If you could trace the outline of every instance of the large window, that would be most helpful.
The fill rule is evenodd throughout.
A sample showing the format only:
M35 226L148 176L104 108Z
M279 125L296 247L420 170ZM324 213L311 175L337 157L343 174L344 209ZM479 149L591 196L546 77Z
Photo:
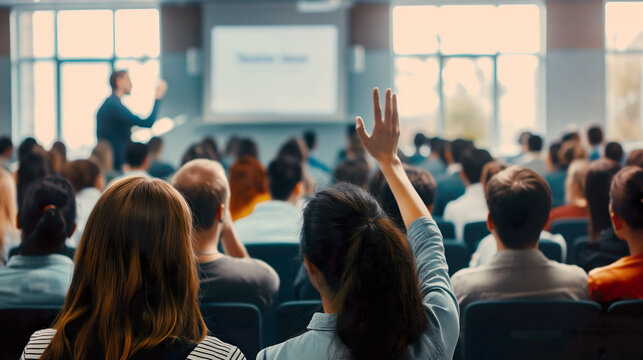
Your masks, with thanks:
M542 87L543 61L542 11L539 5L533 4L497 5L397 6L393 7L393 44L396 90L399 94L400 119L404 136L403 143L410 143L414 134L419 131L432 135L436 134L450 138L461 137L472 139L480 146L491 146L507 151L512 150L519 132L525 129L544 130L540 91Z
M160 38L159 31L159 13L157 9L123 9L109 10L14 11L13 18L15 29L13 55L14 82L17 86L17 97L15 101L14 122L15 134L21 139L27 136L35 136L46 148L59 139L66 143L71 157L87 156L96 142L95 130L96 112L111 90L108 82L109 76L114 69L128 70L134 85L130 96L124 97L123 102L134 112L144 116L152 110L154 89L159 73Z
M643 88L643 2L607 2L605 10L605 30L607 97L608 129L610 138L621 141L643 140L643 112L642 108Z

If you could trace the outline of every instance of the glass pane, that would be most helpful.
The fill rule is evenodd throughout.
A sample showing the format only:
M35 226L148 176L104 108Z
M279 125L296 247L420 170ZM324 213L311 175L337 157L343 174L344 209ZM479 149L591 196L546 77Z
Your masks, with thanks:
M541 51L541 29L540 8L536 5L502 5L497 7L497 16L501 39L498 50L499 52L520 53L536 53Z
M643 111L641 110L641 106L643 95L643 55L634 54L632 55L606 55L607 86L608 124L610 137L617 141L640 140L642 136Z
M538 130L537 112L538 97L538 79L539 57L531 55L509 55L499 57L498 62L499 130L498 144L505 153L510 153L515 150L515 141L522 130Z
M115 63L116 70L127 70L132 82L132 90L130 95L123 98L123 102L132 112L142 116L146 116L151 112L155 98L155 90L158 83L159 73L159 60L149 60L144 62L132 60L122 60Z
M88 156L96 142L96 112L111 92L108 81L112 66L107 62L80 63L62 63L61 68L61 100L62 136L67 145L71 158L84 157Z
M75 10L71 11L62 11L58 12L57 22L58 36L58 53L61 58L110 58L113 54L113 20L112 11L108 10Z
M36 11L34 12L22 12L18 14L19 40L18 44L19 50L20 57L54 57L54 13L51 11Z
M482 58L453 58L444 60L443 77L443 82L445 117L445 137L450 138L460 137L474 140L480 147L488 147L491 140L489 136L493 110L493 62L491 58L484 57Z
M119 10L115 12L116 57L158 57L160 53L159 18L159 12L155 9L137 9L133 10Z
M439 110L439 64L437 59L432 57L424 59L409 57L400 57L395 60L396 75L395 86L398 97L398 103L400 119L401 135L400 143L403 146L412 145L415 133L422 132L428 135L436 135Z
M643 22L640 20L643 19L643 2L609 2L606 5L605 16L606 48L610 50L643 50Z
M500 32L501 28L498 23L497 14L497 7L489 5L457 5L453 6L443 6L439 8L439 16L436 24L439 28L439 37L441 51L446 54L468 53L473 54L480 54L495 53L499 47L498 43L503 36Z
M46 147L51 146L56 138L56 94L57 90L56 77L56 67L54 61L38 61L36 62L24 62L20 64L20 107L19 112L20 116L19 133L21 139L28 136L34 136L40 143Z
M438 29L436 26L438 18L438 8L435 6L398 6L393 9L393 44L395 53L400 54L423 54L436 53L438 50Z

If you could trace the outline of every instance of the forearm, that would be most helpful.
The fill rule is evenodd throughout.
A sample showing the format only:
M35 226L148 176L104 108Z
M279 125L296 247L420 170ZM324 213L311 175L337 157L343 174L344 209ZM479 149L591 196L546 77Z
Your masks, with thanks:
M222 232L221 241L224 253L229 256L239 258L245 258L250 257L245 247L238 239L234 230L231 226L226 226Z

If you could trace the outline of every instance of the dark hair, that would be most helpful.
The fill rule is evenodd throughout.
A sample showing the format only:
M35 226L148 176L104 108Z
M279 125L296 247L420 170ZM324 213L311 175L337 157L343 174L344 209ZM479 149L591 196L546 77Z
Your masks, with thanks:
M315 132L311 130L304 131L303 138L309 150L313 150L316 146L317 142L317 136Z
M343 161L339 164L338 164L333 173L334 180L335 183L340 182L346 182L363 188L369 183L370 167L368 163L365 159L349 159Z
M66 146L63 142L59 141L55 141L57 142L54 142L51 148L51 151L54 151L58 153L61 157L64 163L65 162L67 161L67 150Z
M240 140L239 136L233 135L228 138L226 142L224 151L224 155L236 157L238 152Z
M201 143L203 148L206 152L210 160L220 161L221 157L216 140L212 137L207 137L203 139L202 143Z
M372 179L369 185L369 192L379 201L382 208L399 230L406 233L406 228L397 202L386 179L381 171L378 171ZM436 182L432 175L426 170L416 167L404 165L405 171L412 185L420 197L427 208L433 205L435 199L436 189Z
M540 234L548 221L552 203L552 194L549 186L545 179L534 171L524 168L514 166L504 170L492 177L487 185L486 194L486 200L489 211L489 215L494 224L498 237L507 248L514 249L522 249L529 245L539 241Z
M439 149L438 153L440 157L440 159L446 166L448 163L447 156L447 151L450 151L451 147L451 143L449 140L443 139L442 138ZM432 150L431 150L433 153L433 145L430 146L432 146Z
M19 162L23 160L26 156L33 152L34 147L38 146L37 142L34 138L30 137L29 137L24 139L21 143L18 148L18 158Z
M550 145L549 149L549 153L553 167L559 168L561 164L560 163L559 153L562 144L559 142L555 142Z
M605 147L605 157L614 161L618 162L619 164L623 162L622 161L624 156L624 151L621 145L617 142L609 142Z
M610 190L611 207L612 211L623 219L630 227L638 229L643 228L643 169L635 166L630 166L622 169L613 178Z
M346 133L347 137L355 137L357 134L356 128L354 124L348 124L346 128Z
M643 167L643 149L636 149L638 150L633 150L628 156L626 163L627 166L634 166Z
M147 144L148 152L151 154L156 154L161 151L161 150L163 146L163 142L162 138L155 136L150 139Z
M258 149L257 145L253 139L247 138L243 138L239 140L238 147L236 155L238 160L239 159L245 156L249 156L254 158L258 158Z
M414 145L418 150L423 146L426 144L427 140L426 136L422 133L416 133L415 137L414 138Z
M123 70L117 70L112 73L109 79L109 83L112 90L113 91L117 89L117 80L126 75L127 75L127 71Z
M588 128L587 133L588 140L590 145L598 145L602 143L604 137L602 127L597 125L595 125Z
M192 160L199 159L209 159L208 154L205 149L201 143L197 143L190 146L186 151L183 156L181 162L181 166Z
M566 132L562 137L562 141L563 143L569 141L576 141L576 142L580 141L580 134L576 131Z
M13 144L9 136L3 136L1 137L0 138L0 154L2 154L6 152L8 150L12 148L13 148Z
M281 159L285 158L289 158L294 161L302 163L304 159L304 155L302 151L301 146L298 140L294 138L287 141L282 145L277 154L276 158Z
M528 147L530 152L538 152L542 151L543 145L543 140L541 136L534 134L533 134L529 137L528 142Z
M517 143L521 146L526 144L530 136L531 138L532 134L530 131L524 131L522 132L521 132L518 138Z
M463 155L467 150L475 148L475 147L472 141L460 139L457 139L451 142L451 151L452 157L455 163L462 163L462 159Z
M63 172L65 177L70 183L76 193L77 193L84 189L94 187L97 179L101 174L100 167L94 161L88 160L75 160L66 164Z
M30 153L25 156L19 164L17 175L18 180L17 185L17 194L19 207L22 203L22 200L29 186L33 183L45 177L51 173L46 159L41 153Z
M64 179L60 177L48 176L33 183L27 190L18 216L19 226L22 230L22 242L20 248L20 253L35 254L43 254L57 252L64 244L66 239L73 231L76 218L76 202L74 192L71 185Z
M405 236L398 230L382 210L375 199L362 189L350 184L340 183L320 192L312 198L304 210L301 243L302 254L317 267L323 276L326 288L333 296L338 307L335 330L338 337L347 347L353 359L381 359L404 358L407 345L416 343L429 324L422 302L412 251Z
M129 144L126 148L125 153L125 161L129 166L134 167L140 167L145 161L148 155L148 148L146 144L138 143L139 142L134 142Z
M493 160L493 158L488 151L480 149L473 149L465 152L462 158L462 167L465 175L469 182L473 184L480 182L482 171L485 165Z
M296 187L302 180L303 173L300 163L288 158L277 158L270 163L267 170L269 192L273 199L285 201L291 196Z
M611 220L609 208L609 195L612 178L621 168L619 164L611 160L605 159L600 159L593 162L589 165L586 177L585 194L587 200L590 217L589 218L589 229L590 235L593 240L597 239L602 231L611 227Z

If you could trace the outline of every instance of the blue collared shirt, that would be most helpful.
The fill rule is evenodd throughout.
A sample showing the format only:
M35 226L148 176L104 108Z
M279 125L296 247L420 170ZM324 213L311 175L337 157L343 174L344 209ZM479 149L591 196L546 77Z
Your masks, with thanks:
M71 282L74 266L73 261L67 256L56 254L33 256L16 255L10 258L6 266L0 269L0 308L32 307L42 305L62 305Z
M418 275L424 306L429 322L429 326L417 344L410 345L407 350L408 359L452 359L459 335L459 310L448 273L448 269L444 253L442 237L434 220L426 217L418 219L408 228L408 239L416 260L416 270ZM282 343L262 350L257 356L257 360L278 359L293 359L326 360L341 354L345 354L344 358L351 358L341 342L335 335L336 314L315 313L308 327L308 332Z

